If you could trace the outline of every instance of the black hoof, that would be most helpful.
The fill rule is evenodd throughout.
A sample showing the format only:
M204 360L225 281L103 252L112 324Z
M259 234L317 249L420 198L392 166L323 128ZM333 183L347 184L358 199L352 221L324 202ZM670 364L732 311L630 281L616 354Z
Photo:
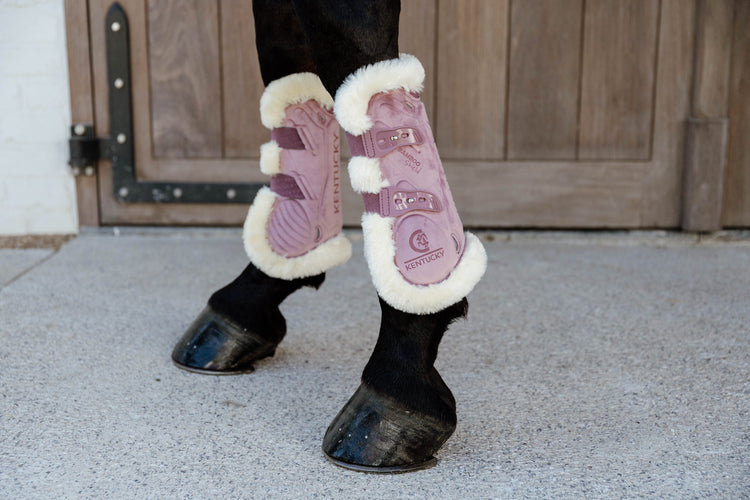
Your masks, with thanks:
M172 359L177 367L196 373L215 375L231 375L249 373L254 370L252 362L274 355L277 342L271 342L244 328L225 315L218 313L208 305L188 329L173 350Z
M424 469L434 466L437 462L433 455L455 431L455 422L445 421L412 411L402 404L373 390L362 383L355 393L329 426L323 441L323 452L330 461L337 465L357 471L377 473L400 473Z

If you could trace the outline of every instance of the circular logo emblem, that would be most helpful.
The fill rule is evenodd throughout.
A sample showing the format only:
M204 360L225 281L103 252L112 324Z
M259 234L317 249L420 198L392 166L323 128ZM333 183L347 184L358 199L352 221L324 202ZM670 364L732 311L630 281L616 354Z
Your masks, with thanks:
M426 234L420 229L412 233L409 239L409 245L415 252L422 253L429 251L429 241Z

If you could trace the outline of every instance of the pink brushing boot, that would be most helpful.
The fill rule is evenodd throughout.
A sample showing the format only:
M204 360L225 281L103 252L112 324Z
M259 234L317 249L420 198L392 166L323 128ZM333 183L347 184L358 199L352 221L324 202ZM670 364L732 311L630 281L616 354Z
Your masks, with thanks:
M287 326L277 306L292 292L304 286L320 287L326 270L347 261L351 254L350 244L342 233L339 162L339 126L331 109L334 102L317 76L311 73L298 73L281 78L268 85L261 99L260 108L263 125L272 130L272 140L261 147L260 170L271 176L271 185L260 190L249 210L244 227L244 244L251 263L237 279L213 295L208 305L187 331L173 352L173 361L181 368L208 374L230 374L251 372L253 361L272 355L285 334Z
M435 464L434 454L451 435L456 425L455 402L451 393L433 366L439 342L451 321L465 315L468 306L465 297L481 278L486 267L486 255L477 237L464 231L452 198L423 105L419 98L425 72L416 57L403 55L398 59L383 61L362 68L350 75L337 92L334 109L337 118L346 131L353 157L348 167L353 189L363 195L366 212L362 218L366 257L375 287L381 299L382 319L378 342L363 375L360 387L331 424L324 439L323 451L330 460L343 467L372 472L401 472L429 467Z

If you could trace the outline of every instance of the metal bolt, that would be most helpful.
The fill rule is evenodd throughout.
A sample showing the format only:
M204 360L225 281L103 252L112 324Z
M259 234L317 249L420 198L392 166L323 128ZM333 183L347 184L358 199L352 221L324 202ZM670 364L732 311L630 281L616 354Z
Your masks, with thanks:
M121 187L118 192L119 196L122 198L124 198L128 196L129 192L129 190L125 187Z
M121 28L121 26L119 22L113 22L111 25L111 30L114 32L118 32Z
M94 168L91 166L89 166L85 168L84 172L86 176L90 176L89 177L94 175Z
M395 141L398 140L398 136L396 135L390 137L391 141Z
M237 194L235 189L228 189L226 195L228 199L233 199L235 198Z
M178 199L182 197L183 192L181 188L174 188L173 191L173 196Z
M121 78L117 78L116 80L115 78L114 84L115 88L120 89L124 86L124 82Z
M127 136L123 133L121 133L117 135L117 142L120 144L124 144L127 140Z
M82 135L85 133L86 129L86 127L82 124L76 124L74 127L74 133L77 135Z
M81 171L80 167L73 167L72 170L73 175L75 176L79 176L81 175Z

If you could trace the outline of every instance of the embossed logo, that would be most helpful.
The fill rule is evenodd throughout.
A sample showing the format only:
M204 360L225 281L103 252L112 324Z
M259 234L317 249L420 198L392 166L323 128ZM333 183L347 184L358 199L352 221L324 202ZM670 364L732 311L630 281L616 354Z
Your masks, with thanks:
M426 234L421 230L417 230L412 233L409 239L409 245L415 252L422 253L428 252L430 250L429 245L429 241Z
M405 159L405 164L412 170L416 173L420 173L422 169L421 162L411 154L403 149L407 148L400 148L395 150L402 155Z

